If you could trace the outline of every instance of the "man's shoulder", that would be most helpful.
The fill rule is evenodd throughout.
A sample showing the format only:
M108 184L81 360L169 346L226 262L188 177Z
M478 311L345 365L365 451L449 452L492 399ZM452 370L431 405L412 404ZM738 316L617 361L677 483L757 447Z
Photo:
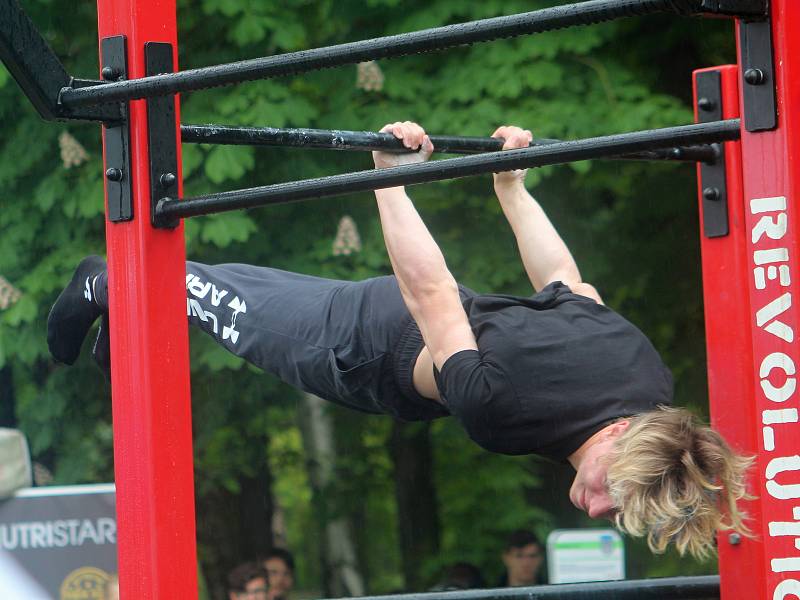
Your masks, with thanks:
M541 290L529 296L501 293L475 294L465 299L463 303L479 311L490 311L518 307L529 308L535 310L547 310L568 302L579 302L597 304L596 300L588 296L575 293L571 288L560 281L555 281L550 283Z

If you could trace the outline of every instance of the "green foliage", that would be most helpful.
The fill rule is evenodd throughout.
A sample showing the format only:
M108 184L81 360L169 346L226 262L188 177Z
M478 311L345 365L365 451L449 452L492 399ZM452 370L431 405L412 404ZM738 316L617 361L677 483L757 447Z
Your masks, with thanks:
M450 563L461 561L467 561L479 566L484 573L492 576L488 581L494 581L499 575L499 557L506 535L511 531L522 528L534 528L534 524L550 524L552 519L545 509L528 503L526 489L539 487L542 483L535 474L534 464L529 457L508 457L489 454L466 440L463 430L450 420L439 420L435 425L437 479L437 489L443 526L442 551L428 566L430 576L434 576Z
M253 168L254 162L252 148L223 146L218 146L210 151L205 162L205 173L209 180L218 184L228 180L238 180L247 172Z
M430 132L488 136L500 123L521 123L542 137L582 137L688 122L690 68L732 60L732 37L727 23L636 19L377 62L386 79L381 90L358 89L356 66L182 95L182 122L375 130L391 119L418 119ZM0 273L22 292L20 301L0 313L0 365L13 370L17 420L29 437L34 458L54 470L56 481L71 484L112 478L109 390L86 356L72 369L50 364L43 327L49 307L82 255L105 252L99 133L97 126L43 123L3 67L0 71ZM528 181L574 252L585 278L599 286L607 301L648 332L675 371L679 401L705 411L704 356L694 341L703 335L693 169L681 166L599 162L531 170ZM303 585L315 587L317 546L308 533L313 517L300 437L293 418L293 392L227 354L203 336L192 336L192 358L198 495L219 487L236 492L239 477L259 461L269 460L276 478L274 491L285 511L291 545L299 550ZM534 9L551 3L538 0L491 0L467 3L456 0L334 0L254 3L244 0L179 0L181 67L189 68ZM362 195L197 219L185 224L189 255L198 261L266 264L331 277L359 279L390 271L370 195ZM564 497L546 506L529 505L527 492L542 486L533 460L486 455L472 444L453 422L440 421L432 429L443 547L429 574L450 561L469 560L496 574L500 540L510 529L530 525L543 532L569 517ZM460 281L480 291L531 293L512 238L493 197L488 176L415 187L410 191ZM343 479L331 492L342 512L361 506L362 544L372 592L400 587L391 466L385 448L389 427L386 420L338 415ZM370 168L370 157L343 153L185 145L182 170L188 195ZM26 0L23 4L73 75L92 78L97 70L94 4ZM363 243L360 253L336 257L331 250L339 219L347 214L355 220ZM665 575L705 568L668 558L639 562L642 575ZM83 146L89 159L69 167L62 159L58 136L66 131Z
M229 246L232 242L246 242L249 238L257 229L253 221L244 213L238 212L211 216L203 223L200 235L201 240L222 248Z

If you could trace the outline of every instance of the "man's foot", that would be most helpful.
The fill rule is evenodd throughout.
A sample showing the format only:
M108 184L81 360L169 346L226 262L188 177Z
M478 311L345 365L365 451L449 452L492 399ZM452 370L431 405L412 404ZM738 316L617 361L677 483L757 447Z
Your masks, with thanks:
M104 311L95 301L94 279L106 271L106 261L98 256L89 256L80 262L70 282L58 297L49 314L47 322L47 341L51 354L57 361L72 365L79 355L82 343L93 323Z

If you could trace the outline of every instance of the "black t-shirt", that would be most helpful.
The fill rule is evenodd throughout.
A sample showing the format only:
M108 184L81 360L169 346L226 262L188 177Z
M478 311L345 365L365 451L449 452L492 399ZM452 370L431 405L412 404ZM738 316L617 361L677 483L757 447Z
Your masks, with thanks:
M561 282L553 282L536 295L527 298L503 295L477 295L464 298L463 304L477 341L478 350L463 350L449 357L440 372L435 372L437 386L444 402L476 443L490 451L514 455L534 453L560 461L566 459L592 435L615 419L641 413L672 402L672 377L649 341L639 329L610 309L586 297L575 294Z

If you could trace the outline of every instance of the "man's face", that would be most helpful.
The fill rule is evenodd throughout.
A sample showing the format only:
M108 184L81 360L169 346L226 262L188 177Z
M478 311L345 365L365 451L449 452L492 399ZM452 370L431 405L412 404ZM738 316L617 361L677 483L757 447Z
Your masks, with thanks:
M543 560L543 555L541 547L537 544L533 543L522 547L513 547L503 553L503 561L507 570L508 580L511 585L531 585L535 583L537 574Z
M268 559L264 562L264 566L268 573L269 577L270 598L282 598L291 590L294 584L293 574L282 558L274 557Z
M578 469L569 493L570 500L577 508L584 511L592 518L603 518L612 519L616 513L615 508L607 487L608 454L614 447L615 438L610 437L597 442L588 449Z

